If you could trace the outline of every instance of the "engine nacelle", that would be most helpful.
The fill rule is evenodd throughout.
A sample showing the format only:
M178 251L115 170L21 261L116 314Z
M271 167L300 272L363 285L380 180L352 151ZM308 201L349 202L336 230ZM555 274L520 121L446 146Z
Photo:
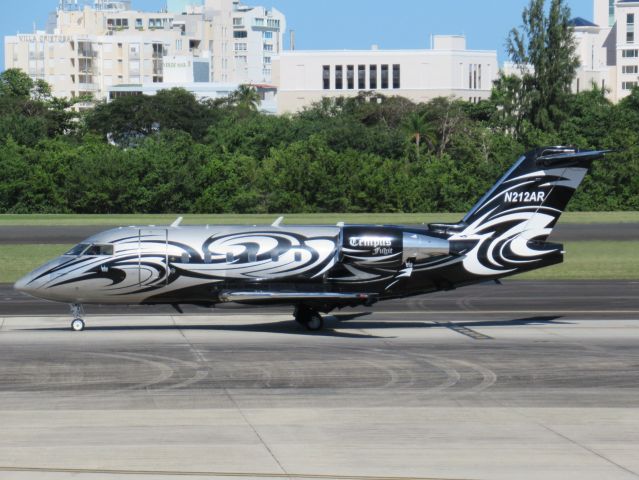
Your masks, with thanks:
M398 268L409 261L413 262L450 254L450 246L448 240L422 234L405 232L395 227L369 227L347 226L343 228L342 253L344 263L366 265L370 266L375 265L387 268Z
M403 232L403 263L411 260L416 261L427 259L432 257L450 255L450 244L448 240L436 237L415 233Z

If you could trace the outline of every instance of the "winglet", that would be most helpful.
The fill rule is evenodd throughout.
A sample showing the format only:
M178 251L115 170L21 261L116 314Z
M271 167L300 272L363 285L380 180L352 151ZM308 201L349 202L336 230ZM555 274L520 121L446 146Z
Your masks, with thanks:
M274 227L280 227L285 217L281 216L275 220L271 226Z
M171 225L172 228L176 228L179 227L183 220L183 217L180 217L176 219Z

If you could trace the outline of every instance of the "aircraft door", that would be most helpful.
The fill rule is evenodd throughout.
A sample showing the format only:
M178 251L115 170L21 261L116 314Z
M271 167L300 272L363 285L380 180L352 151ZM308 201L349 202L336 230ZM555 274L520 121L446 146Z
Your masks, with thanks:
M141 287L162 286L167 285L169 276L168 251L168 230L156 228L139 229L138 248L138 260L139 284Z

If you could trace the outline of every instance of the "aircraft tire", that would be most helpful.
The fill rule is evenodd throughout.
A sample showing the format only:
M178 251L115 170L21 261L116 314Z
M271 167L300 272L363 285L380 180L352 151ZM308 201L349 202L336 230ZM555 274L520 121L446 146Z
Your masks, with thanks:
M321 331L324 326L324 322L322 316L316 312L312 312L308 319L304 325L308 331Z
M84 331L85 327L85 323L82 319L78 318L75 318L71 323L71 329L76 332Z

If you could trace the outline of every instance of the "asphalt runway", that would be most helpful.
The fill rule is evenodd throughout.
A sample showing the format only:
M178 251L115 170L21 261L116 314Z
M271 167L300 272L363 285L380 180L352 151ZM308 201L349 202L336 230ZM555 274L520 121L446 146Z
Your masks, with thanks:
M113 228L113 226L0 226L0 244L75 244L97 233ZM552 241L607 240L626 241L639 240L639 223L599 224L564 224L560 222L555 229L551 237Z
M157 309L87 309L87 331L79 333L69 331L69 316L50 307L47 315L41 315L41 305L15 297L2 303L0 322L0 479L284 478L577 479L638 479L639 469L639 282L511 282L501 286L483 285L440 294L381 304L370 310L346 310L327 318L327 330L318 334L306 333L284 309L190 311L186 316ZM5 285L0 296L12 295Z

